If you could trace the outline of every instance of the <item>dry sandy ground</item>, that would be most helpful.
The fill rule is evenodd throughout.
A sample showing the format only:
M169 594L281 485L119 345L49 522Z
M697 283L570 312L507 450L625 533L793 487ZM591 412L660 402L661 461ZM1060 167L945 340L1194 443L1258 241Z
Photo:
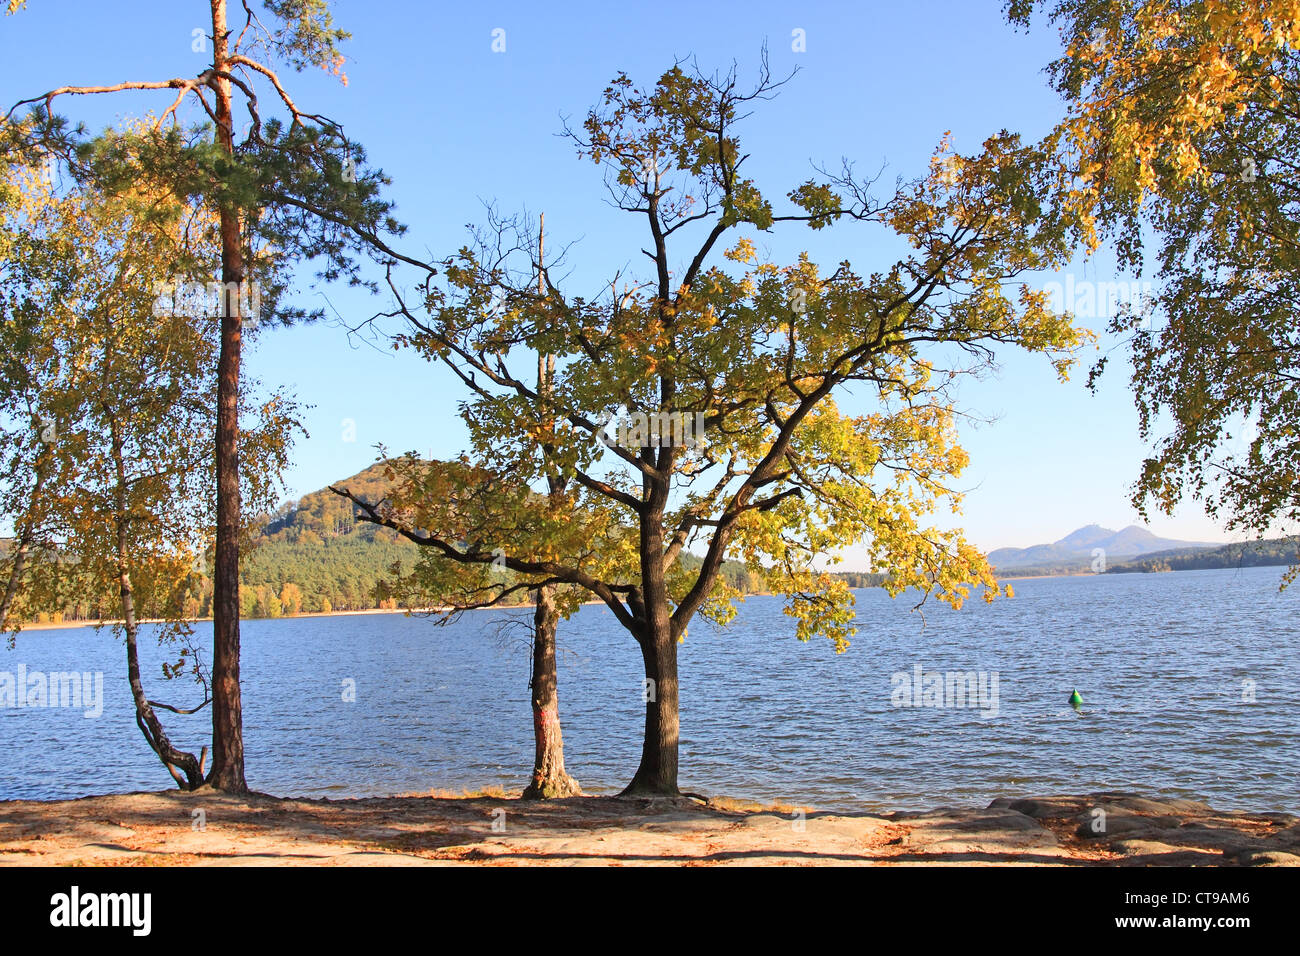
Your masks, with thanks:
M169 791L105 796L60 802L0 801L0 865L713 865L1300 865L1300 818L1287 814L1220 812L1192 801L1144 799L1128 793L995 801L983 810L945 808L922 813L836 815L809 810L802 822L791 808L765 808L724 799L663 801L592 796L542 803L495 797L445 798L419 796L330 801Z

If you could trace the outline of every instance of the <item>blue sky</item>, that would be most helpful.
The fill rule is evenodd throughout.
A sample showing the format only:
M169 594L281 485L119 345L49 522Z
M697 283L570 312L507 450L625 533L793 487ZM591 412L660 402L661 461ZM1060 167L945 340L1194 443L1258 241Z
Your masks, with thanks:
M505 211L546 212L548 244L572 242L573 279L593 289L616 268L640 264L622 215L604 205L599 170L575 157L571 144L557 136L564 116L580 119L618 70L649 84L676 58L693 56L707 70L736 63L750 76L766 41L775 73L800 70L774 102L761 104L742 130L754 177L774 198L810 176L810 161L835 165L848 156L866 171L888 163L884 181L920 174L946 130L960 152L974 152L986 137L1006 127L1034 139L1052 127L1062 108L1041 70L1059 48L1055 28L1040 24L1028 35L1013 30L1001 19L1001 0L925 0L909 3L488 3L477 5L337 0L335 20L350 32L346 86L318 71L289 78L297 103L341 122L389 175L409 249L441 256L463 244L466 224L483 221L483 201L493 200ZM962 482L970 490L960 521L974 542L988 549L1049 541L1093 521L1116 529L1138 520L1126 494L1144 456L1124 367L1115 359L1095 397L1083 385L1090 354L1068 384L1058 384L1046 361L1007 350L996 377L964 386L961 404L998 421L962 432L972 462ZM446 374L416 358L350 339L334 323L258 333L247 356L247 370L269 384L286 384L310 407L289 479L291 494L308 492L372 463L375 443L445 457L458 452L464 436L455 408L461 394ZM7 104L56 86L195 75L206 59L191 49L193 29L204 27L205 0L104 3L31 0L29 8L0 22L0 98ZM166 92L64 100L59 111L98 127L168 105ZM848 258L868 269L891 261L869 236L840 228L794 237L824 262ZM1194 540L1228 540L1194 504L1149 526L1158 534ZM324 290L332 308L353 325L385 305L353 290ZM1105 253L1074 268L1075 281L1118 279ZM505 30L505 52L492 52L493 29ZM806 51L791 50L794 30L804 30ZM798 247L774 239L771 249L786 255Z

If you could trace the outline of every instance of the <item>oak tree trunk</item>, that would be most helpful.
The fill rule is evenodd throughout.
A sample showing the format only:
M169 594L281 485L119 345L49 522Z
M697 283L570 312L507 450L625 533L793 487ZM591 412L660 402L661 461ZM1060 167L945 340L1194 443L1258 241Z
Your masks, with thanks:
M634 778L621 794L625 796L679 796L678 779L679 713L678 708L677 647L669 627L665 626L640 640L646 678L645 693L645 718L642 757Z
M537 590L534 618L534 633L531 695L535 740L535 761L531 781L521 796L526 799L550 799L581 795L579 784L565 770L563 744L558 708L556 641L559 616L555 606L552 588L545 585Z
M673 633L669 597L664 568L663 517L669 494L669 483L662 478L647 475L642 478L646 505L639 524L639 560L642 585L638 603L641 621L636 637L642 652L646 680L643 691L646 709L641 762L636 773L621 795L678 796L678 758L679 724L676 638ZM648 464L654 464L650 449L643 449L642 454Z

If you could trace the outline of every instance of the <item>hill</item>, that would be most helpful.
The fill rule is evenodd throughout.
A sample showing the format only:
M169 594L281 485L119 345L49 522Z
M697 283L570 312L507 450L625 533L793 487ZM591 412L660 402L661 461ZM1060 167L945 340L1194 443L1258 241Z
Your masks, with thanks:
M241 613L247 617L277 617L283 614L373 609L397 605L379 596L377 587L395 563L409 569L416 560L417 546L390 530L355 520L353 505L325 488L283 505L270 519L241 566ZM388 491L380 462L342 481L355 492L375 501Z
M1104 552L1107 567L1124 558L1133 558L1153 553L1183 549L1217 548L1218 544L1161 538L1144 528L1133 524L1117 532L1091 523L1054 542L1021 549L1003 548L988 552L990 563L1002 574L1015 572L1056 573L1075 573L1092 570L1097 548Z
M418 547L390 530L354 520L352 504L325 488L282 506L267 524L256 549L245 560L241 574L243 613L245 617L272 617L295 613L399 607L396 601L383 598L380 586L395 563L409 569L417 559ZM381 462L337 483L372 501L382 497L387 490ZM721 570L724 579L743 593L752 593L758 588L741 562L727 561ZM884 575L850 572L839 573L852 588L880 586ZM701 558L686 552L680 559L686 568L698 567Z
M1300 535L1276 539L1232 544L1203 548L1179 549L1152 553L1137 559L1109 566L1107 573L1125 573L1248 567L1257 566L1285 566L1300 564Z
M246 550L241 563L241 617L272 618L297 614L399 608L397 601L384 595L383 582L390 579L395 565L408 571L416 561L420 548L391 530L355 520L353 504L323 488L280 506ZM97 620L116 616L116 597L107 595L83 595L61 608L36 615L38 623ZM208 575L196 573L178 602L188 617L210 617L212 590ZM381 462L336 482L373 501L388 491ZM731 560L723 564L722 576L744 595L759 590L743 564ZM880 586L885 575L854 572L839 572L851 588ZM702 559L686 552L680 559L687 568L697 567ZM8 542L0 538L0 558ZM528 600L522 592L517 600Z

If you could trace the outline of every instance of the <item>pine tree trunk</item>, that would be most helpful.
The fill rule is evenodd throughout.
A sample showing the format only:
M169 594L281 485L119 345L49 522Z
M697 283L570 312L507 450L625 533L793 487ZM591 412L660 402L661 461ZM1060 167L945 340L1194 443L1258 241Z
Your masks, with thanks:
M242 327L237 290L245 277L238 211L224 205L220 210L221 259L224 288L218 368L218 404L216 434L217 520L214 565L212 695L213 759L209 782L216 789L236 793L246 792L240 680L240 647L239 538L240 514L238 400ZM216 96L217 138L222 149L230 155L234 150L230 81L218 79ZM228 41L225 0L211 0L215 65L219 70L227 71Z
M531 782L521 795L525 799L550 799L581 795L579 784L565 770L562 734L558 708L556 641L559 615L555 607L552 587L538 588L536 599L531 696L535 738L535 763Z

